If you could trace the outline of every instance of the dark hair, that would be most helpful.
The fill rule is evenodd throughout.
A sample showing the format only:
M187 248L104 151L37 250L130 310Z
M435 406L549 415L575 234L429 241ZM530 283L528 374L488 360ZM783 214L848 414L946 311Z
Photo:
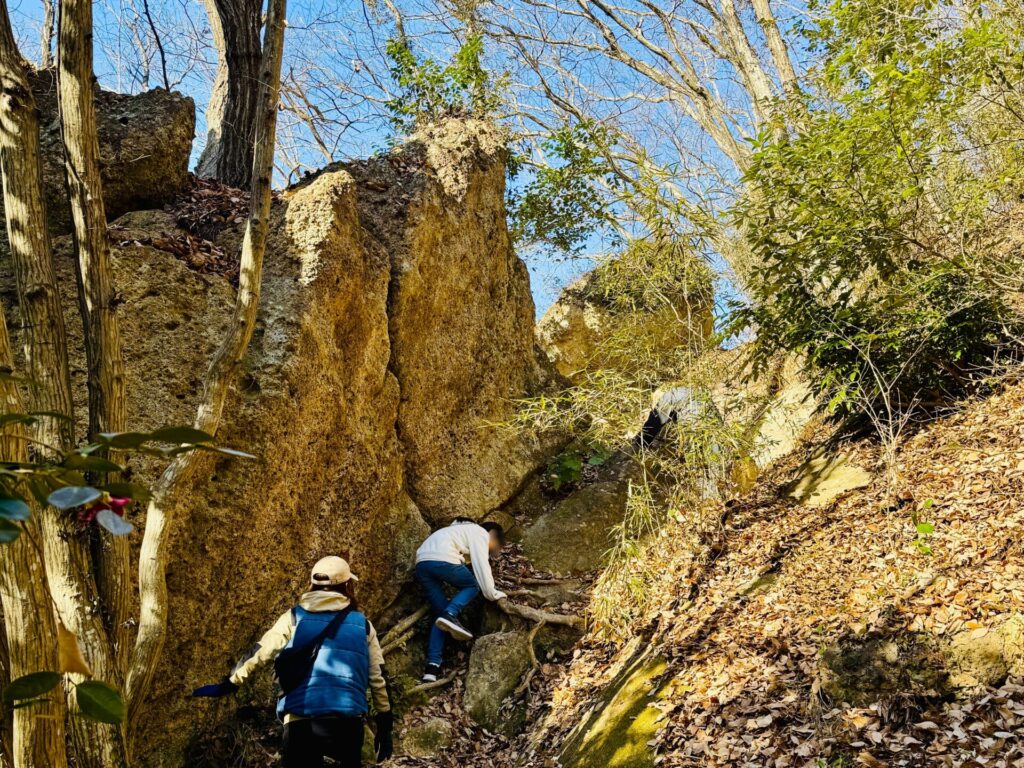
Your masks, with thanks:
M355 584L354 579L340 584L330 585L319 585L313 584L310 591L322 591L338 593L348 598L352 609L358 611L359 607L355 592Z
M491 521L482 522L480 526L490 533L494 533L500 545L504 547L505 541L505 533L503 528L499 523Z

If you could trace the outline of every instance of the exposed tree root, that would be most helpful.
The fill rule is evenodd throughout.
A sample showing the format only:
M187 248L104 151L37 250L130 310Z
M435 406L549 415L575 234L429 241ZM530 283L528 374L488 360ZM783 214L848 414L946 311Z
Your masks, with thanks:
M505 599L497 601L496 605L506 614L519 617L533 622L583 628L585 623L581 616L557 614L537 609L528 606L511 603Z

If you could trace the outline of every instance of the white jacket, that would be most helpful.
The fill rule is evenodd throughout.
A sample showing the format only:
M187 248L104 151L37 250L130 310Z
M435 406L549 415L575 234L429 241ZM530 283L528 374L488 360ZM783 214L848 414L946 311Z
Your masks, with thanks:
M489 561L490 533L477 524L469 522L455 522L450 526L440 529L429 536L418 549L416 555L416 563L427 562L442 562L452 564L466 564L466 556L470 558L474 575L483 595L487 600L494 601L506 598L506 594L496 589Z

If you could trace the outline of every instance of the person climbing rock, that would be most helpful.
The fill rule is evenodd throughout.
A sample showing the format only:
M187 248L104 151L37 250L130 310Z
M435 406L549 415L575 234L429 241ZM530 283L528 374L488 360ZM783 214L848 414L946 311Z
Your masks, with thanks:
M695 423L701 418L703 409L700 399L690 387L684 386L657 389L652 398L652 407L644 424L633 440L633 448L650 448L667 423Z
M675 424L682 432L682 436L686 444L687 464L697 460L701 476L698 481L701 496L706 499L722 499L728 474L728 468L733 462L727 450L723 417L707 391L682 385L670 385L657 389L652 398L652 407L643 426L633 439L632 444L634 451L649 450L668 423Z
M376 715L375 753L381 762L393 754L393 721L385 674L383 656L374 627L358 609L354 588L357 578L344 558L331 556L320 559L312 569L310 586L296 606L283 614L258 642L252 653L235 667L233 672L221 682L194 689L192 697L219 697L234 693L255 670L274 659L283 691L276 708L284 723L283 768L320 768L330 756L343 768L359 768L364 738L363 718L368 712L367 688L371 691Z
M467 519L458 519L450 525L431 534L417 550L415 574L426 595L435 619L429 638L426 669L422 678L424 682L433 682L440 678L446 634L460 640L471 640L474 635L459 622L460 613L482 593L487 600L498 601L507 596L496 588L489 561L491 556L497 556L504 547L504 531L499 524L492 522L477 524ZM445 586L458 590L450 600L446 595ZM465 565L467 555L470 559L472 570Z

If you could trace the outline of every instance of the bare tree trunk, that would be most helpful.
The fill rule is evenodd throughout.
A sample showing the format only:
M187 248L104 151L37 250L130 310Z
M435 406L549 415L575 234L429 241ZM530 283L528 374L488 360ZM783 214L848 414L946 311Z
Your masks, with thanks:
M219 426L228 392L242 366L244 355L251 339L258 311L263 261L269 224L276 127L284 38L286 0L270 0L266 24L264 48L260 69L255 151L252 170L251 203L242 246L239 284L232 325L208 372L195 424L198 429L215 434ZM198 451L179 455L166 469L154 490L154 497L149 506L139 562L140 613L138 633L127 684L130 723L136 719L151 682L165 640L168 608L166 570L174 489L198 470L203 460Z
M15 542L5 545L0 562L0 602L3 608L10 677L15 678L35 672L57 669L56 630L47 592L47 582L41 552L37 549L40 532L38 520L34 517L25 523L23 532ZM13 736L10 755L14 768L63 767L67 765L64 747L64 707L59 697L50 697L38 706L15 709L13 713ZM24 430L9 425L0 432L0 456L5 460L26 461L28 457ZM25 412L16 383L0 380L0 403L3 413ZM0 307L0 369L12 371L13 359L4 313ZM9 28L6 6L4 2L2 26Z
M53 42L55 26L55 13L54 4L55 0L43 0L43 15L40 44L41 48L40 66L44 69L48 69L54 66L53 51Z
M58 90L67 182L72 213L80 310L83 322L88 374L90 434L125 430L125 381L99 167L99 153L94 98L92 10L90 0L61 0L58 28ZM81 639L86 658L97 675L115 685L123 678L114 657L126 653L131 607L129 545L126 539L106 536L93 564L84 545L51 532L46 539L51 590L63 623ZM74 718L71 729L79 763L90 766L119 766L127 763L123 728L113 728ZM88 604L97 596L112 629L109 639L99 615ZM96 595L92 595L92 565L96 572Z
M6 0L0 0L0 164L2 168L7 230L13 259L19 272L19 290L26 324L46 323L48 311L59 307L57 295L48 289L45 275L23 271L24 260L39 249L50 255L43 213L38 158L38 130L35 107L10 25ZM24 534L6 548L0 560L0 600L3 604L7 674L13 678L36 671L56 670L56 631L41 548L37 545L41 532L38 516L27 522ZM29 708L14 710L13 731L8 757L15 768L45 765L65 766L64 707L58 696L38 709ZM47 357L63 357L66 372L66 347L61 336L63 320L55 327L47 326L42 333L53 334L54 348L33 344L25 351L30 357L29 367L34 392L44 389L62 392L70 403L70 385L43 363ZM27 444L22 430L4 436L2 447L4 459L27 460ZM0 310L0 366L10 370L14 362L4 314ZM10 383L4 385L3 404L5 412L25 410L16 386ZM56 438L67 428L56 420L45 419L40 426Z
M218 58L218 67L206 114L208 130L207 142L196 168L198 176L210 177L235 187L248 187L252 179L256 126L259 119L258 109L261 57L260 35L262 0L205 0Z

